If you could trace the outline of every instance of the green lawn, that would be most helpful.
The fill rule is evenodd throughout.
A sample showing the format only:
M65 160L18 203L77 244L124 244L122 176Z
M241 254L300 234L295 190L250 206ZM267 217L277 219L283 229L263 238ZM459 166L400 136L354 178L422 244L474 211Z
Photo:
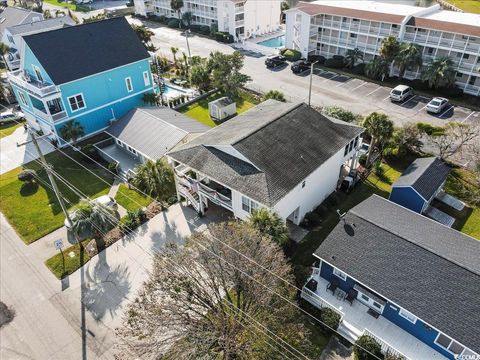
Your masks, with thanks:
M115 197L116 202L123 207L128 211L134 211L141 207L145 207L149 205L152 201L151 199L141 194L137 191L133 189L129 189L127 185L123 184L120 184L118 191Z
M65 249L63 249L63 253L59 253L46 260L45 264L50 270L58 279L62 279L67 276L71 274L85 264L90 260L88 253L77 245L73 245ZM85 248L90 240L83 240L82 243L84 248ZM74 256L71 256L73 251Z
M480 14L480 0L447 0L448 2L466 12L475 13Z
M62 226L64 221L64 216L52 190L43 183L49 183L46 173L36 162L31 162L25 167L35 169L42 182L31 185L24 184L17 179L17 175L21 172L21 168L14 169L0 176L0 211L4 214L19 236L28 244ZM52 164L55 170L70 183L88 196L94 198L108 193L109 186L74 162L58 152L53 152L46 156L47 161ZM73 204L78 203L79 197L62 183L57 180L61 193ZM83 162L83 165L91 169L109 183L113 183L113 177L105 171L88 162ZM74 158L79 159L82 157L77 153L67 152Z
M87 12L91 10L88 6L78 4L63 2L65 1L53 0L45 0L45 2L50 4L56 6L69 9L74 11Z
M210 117L208 110L208 103L217 99L224 96L218 92L207 97L180 110L181 112L190 117L210 127L215 127L217 124ZM257 103L249 93L242 92L239 98L235 98L237 109L238 114L242 113L256 105Z
M2 138L10 135L18 128L22 126L23 126L23 124L15 123L9 123L11 124L6 124L0 125L0 138Z

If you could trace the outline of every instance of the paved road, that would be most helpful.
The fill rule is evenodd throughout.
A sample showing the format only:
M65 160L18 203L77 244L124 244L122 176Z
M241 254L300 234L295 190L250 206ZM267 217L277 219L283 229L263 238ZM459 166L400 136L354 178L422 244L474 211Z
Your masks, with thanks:
M120 325L125 306L132 299L142 283L146 280L152 259L151 254L162 247L167 241L181 243L192 231L191 220L204 231L206 222L216 218L216 215L198 219L196 214L192 209L183 207L177 204L154 218L136 231L135 235L121 240L91 260L84 268L71 275L63 284L52 275L43 263L42 252L37 253L34 246L25 246L0 213L0 257L0 299L14 308L16 315L13 321L0 330L0 359L60 359L64 360L93 359L112 359L116 340L113 330Z

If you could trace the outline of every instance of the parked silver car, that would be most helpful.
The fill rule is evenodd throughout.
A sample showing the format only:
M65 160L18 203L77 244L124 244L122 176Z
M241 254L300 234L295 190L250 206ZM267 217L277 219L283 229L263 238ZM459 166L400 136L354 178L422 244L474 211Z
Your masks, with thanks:
M449 103L448 99L439 97L435 97L427 104L426 109L427 112L437 114L443 111L449 104Z
M7 111L0 113L0 124L4 124L16 121L21 121L25 119L25 115L21 112L20 111L16 112L12 111Z

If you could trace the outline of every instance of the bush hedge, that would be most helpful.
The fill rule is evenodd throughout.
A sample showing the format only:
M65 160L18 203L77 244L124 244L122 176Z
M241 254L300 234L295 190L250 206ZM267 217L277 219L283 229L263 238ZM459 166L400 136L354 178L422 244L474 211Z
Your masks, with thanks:
M319 55L309 55L307 60L313 63L314 62L318 62L320 64L324 64L326 60L327 59L323 56Z
M168 21L167 26L170 28L179 28L179 20L174 18L170 18Z
M339 69L343 68L345 64L344 57L340 55L334 55L332 58L326 59L324 65L328 67Z
M383 357L380 344L374 339L367 335L361 335L355 343L353 351L355 360L372 360ZM362 350L365 349L370 352Z
M289 61L296 61L302 58L301 52L298 51L293 49L285 49L280 53Z
M215 32L214 35L215 40L220 42L227 43L233 43L234 41L234 36L227 32Z

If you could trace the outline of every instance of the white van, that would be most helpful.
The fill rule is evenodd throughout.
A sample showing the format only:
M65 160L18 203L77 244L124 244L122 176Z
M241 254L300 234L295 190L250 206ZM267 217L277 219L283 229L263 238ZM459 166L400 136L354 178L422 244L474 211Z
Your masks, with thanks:
M393 102L401 102L413 95L413 90L411 87L404 85L399 85L390 91L390 100Z

